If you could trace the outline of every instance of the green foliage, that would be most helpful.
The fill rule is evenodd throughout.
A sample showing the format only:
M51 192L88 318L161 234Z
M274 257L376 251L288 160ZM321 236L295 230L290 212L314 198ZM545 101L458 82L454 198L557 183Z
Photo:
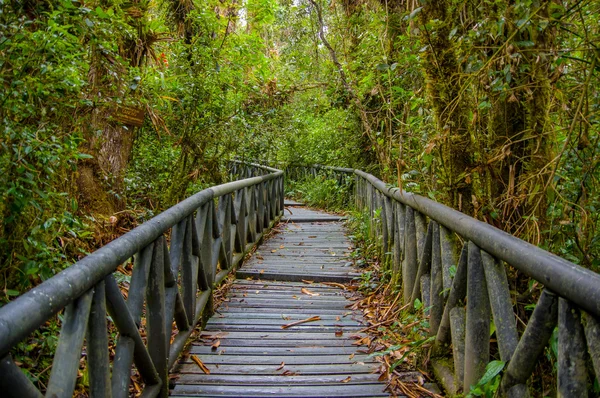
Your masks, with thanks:
M53 8L45 11L43 18L35 20L25 15L16 18L14 13L20 11L16 3L1 3L0 18L2 25L0 79L3 89L0 93L0 116L3 126L0 136L0 250L1 278L8 286L21 290L49 277L66 265L66 259L79 250L70 247L67 241L76 238L84 238L88 233L87 227L76 215L77 203L69 194L71 188L67 182L77 163L87 156L78 152L82 137L71 119L88 106L81 93L89 67L84 58L85 48L79 38L89 30L83 20L88 12L73 6L70 0L56 3ZM86 20L91 22L96 17L89 15ZM9 297L0 297L1 302Z
M336 179L332 179L323 174L314 178L309 177L297 182L293 183L293 187L288 188L288 194L297 198L303 201L310 206L335 211L339 211L347 209L350 198L352 177L346 177L346 179L341 185Z
M499 387L501 379L501 375L500 374L504 368L505 362L497 360L488 363L484 374L475 386L471 386L468 397L475 397L473 396L490 398L494 397Z

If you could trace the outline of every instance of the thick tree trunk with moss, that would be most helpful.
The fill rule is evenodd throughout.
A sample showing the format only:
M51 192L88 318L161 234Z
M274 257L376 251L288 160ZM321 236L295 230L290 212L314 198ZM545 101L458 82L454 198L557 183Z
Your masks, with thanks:
M475 153L472 141L468 111L463 95L465 95L453 43L449 38L454 17L451 13L451 5L449 1L427 1L419 14L422 40L426 47L422 64L426 74L428 96L436 118L440 140L441 174L442 185L447 191L447 201L449 205L473 216L477 203L473 196L474 191L472 183L476 182L475 167Z

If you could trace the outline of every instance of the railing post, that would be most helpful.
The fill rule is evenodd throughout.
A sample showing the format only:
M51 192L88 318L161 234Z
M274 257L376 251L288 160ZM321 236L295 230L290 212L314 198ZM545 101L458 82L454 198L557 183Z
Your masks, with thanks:
M147 340L149 353L161 383L160 397L168 397L168 377L167 360L169 339L171 334L171 324L170 319L167 323L167 312L165 306L165 255L164 251L166 247L163 236L155 241L153 258L149 276L147 294L146 292L147 310Z
M545 289L544 289L537 303L524 332L506 368L501 385L503 392L510 397L526 397L529 395L525 383L534 370L536 361L542 353L550 338L557 323L558 309L558 299L556 295Z
M417 251L416 232L414 210L408 206L406 209L406 217L405 221L406 225L405 230L405 237L404 260L402 264L402 283L404 304L409 304L411 299L417 272Z
M468 246L467 300L465 342L465 363L464 388L468 391L471 385L475 385L484 373L486 365L489 361L490 310L488 295L485 285L485 277L479 248L473 243L469 241Z
M578 308L567 300L559 297L558 318L558 328L559 332L558 341L558 374L557 397L579 397L584 398L588 396L587 387L586 354L586 346L580 312Z
M431 220L430 225L433 225L433 230L431 262L431 281L430 300L431 304L430 317L430 335L435 336L438 330L444 310L443 281L443 273L441 255L441 246L440 227L437 222Z
M104 281L100 281L95 288L90 311L87 340L87 354L90 394L91 397L112 397L110 381L110 370L108 346L109 346L107 330L105 291Z

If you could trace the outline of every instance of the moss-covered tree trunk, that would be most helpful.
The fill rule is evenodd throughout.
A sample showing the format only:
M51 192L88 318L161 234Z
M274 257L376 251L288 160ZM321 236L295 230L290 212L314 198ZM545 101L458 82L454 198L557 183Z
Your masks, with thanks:
M476 152L473 147L468 111L459 66L454 49L454 44L449 38L455 16L451 14L451 1L427 1L419 14L422 41L425 46L422 64L426 74L427 81L426 86L430 104L434 112L438 128L441 164L439 177L446 192L446 200L449 205L468 214L473 215L477 203L474 199L473 182L477 181L474 164Z

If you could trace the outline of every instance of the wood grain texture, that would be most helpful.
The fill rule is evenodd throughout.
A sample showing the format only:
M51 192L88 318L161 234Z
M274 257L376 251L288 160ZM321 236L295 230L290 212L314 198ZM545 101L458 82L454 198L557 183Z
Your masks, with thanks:
M344 290L317 282L347 283L360 274L347 257L353 247L338 217L300 207L296 202L291 209L285 209L289 222L278 225L280 232L264 242L255 253L237 272L237 278L227 296L188 351L174 368L171 377L171 396L274 397L386 397L385 384L378 381L378 362L367 355L366 348L354 345L365 325L361 313L349 309L353 302ZM206 375L188 355L197 356L211 373ZM310 318L313 320L285 328L281 327ZM294 223L294 219L319 221Z

